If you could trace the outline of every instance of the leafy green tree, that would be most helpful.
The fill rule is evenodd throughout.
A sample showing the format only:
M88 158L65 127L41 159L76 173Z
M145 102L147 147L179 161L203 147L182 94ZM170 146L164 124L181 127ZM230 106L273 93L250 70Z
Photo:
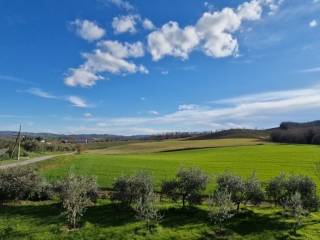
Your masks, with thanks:
M245 201L248 202L249 202L255 205L259 205L264 200L265 196L264 192L262 188L261 183L254 173L252 176L248 178L245 182Z
M143 201L142 202L146 201L150 194L153 193L153 182L151 176L145 172L139 172L132 176L124 176L117 178L113 185L113 189L114 191L112 195L112 200L120 202L124 205L129 206L139 201Z
M268 197L270 197L273 201L275 205L282 204L282 203L285 199L286 195L286 177L284 173L279 174L281 175L275 177L269 181L266 187L266 192Z
M208 176L199 169L195 168L191 168L189 169L180 169L176 175L176 179L169 181L164 181L162 184L162 193L165 194L174 200L181 199L184 208L187 202L190 206L201 203L201 193L205 190L208 183Z
M239 212L240 208L240 204L244 202L246 199L246 186L244 180L239 176L234 175L230 173L223 173L217 177L216 183L217 185L217 191L225 191L230 193L231 195L231 199L237 207L237 212Z

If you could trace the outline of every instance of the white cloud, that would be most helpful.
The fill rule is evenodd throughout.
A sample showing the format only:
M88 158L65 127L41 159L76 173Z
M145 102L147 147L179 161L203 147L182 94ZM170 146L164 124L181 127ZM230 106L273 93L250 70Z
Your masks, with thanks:
M313 28L317 26L318 24L319 23L315 20L312 20L309 24L310 27Z
M36 96L44 98L53 99L57 99L57 97L47 92L42 90L43 89L35 88L29 88L31 89L27 89L25 92L30 94Z
M148 35L148 42L149 50L152 56L155 61L159 60L166 55L177 57L179 57L183 59L187 59L189 54L199 43L199 39L194 27L188 26L183 29L180 28L177 22L170 22L164 25L163 25L161 29L153 32Z
M137 15L126 15L128 16L124 16L114 17L112 22L112 26L116 34L119 34L128 32L134 34L132 33L136 33L136 25L138 20L140 20L140 17Z
M76 69L70 69L68 74L64 81L66 85L73 87L77 86L78 85L82 87L87 87L92 86L94 85L96 81L104 79L102 76L97 75L93 72L92 72L84 66L81 67Z
M68 100L73 106L77 107L84 108L88 107L88 105L85 100L79 97L75 96L70 96L66 98L68 99Z
M118 41L112 41L106 40L108 41L103 41L99 43L98 44L99 47L106 51L111 53L114 56L118 58L129 58L131 57L136 58L143 57L144 55L144 50L142 42L139 41L131 44L127 43L122 43Z
M162 70L161 73L163 75L168 75L169 73L169 71L167 70Z
M87 53L83 54L85 61L82 65L75 69L70 69L68 74L65 79L65 84L73 87L78 85L82 87L93 86L96 81L103 79L103 77L99 75L103 73L120 74L136 73L138 72L146 74L149 72L143 65L137 65L127 59L132 58L138 58L144 56L144 51L143 46L141 42L129 43L121 43L117 41L111 41L101 41L97 44L97 48L91 53Z
M19 92L31 94L31 95L39 97L48 99L52 99L62 101L67 101L73 105L75 107L79 107L83 108L85 107L89 107L85 100L77 96L57 96L47 92L39 88L32 88L22 91L17 91Z
M200 107L199 105L191 104L182 104L184 105L179 105L178 108L178 110L183 111L188 110L192 110L196 109Z
M159 112L154 110L151 110L147 112L150 114L153 115L159 115Z
M226 57L234 55L237 55L239 47L237 39L232 35L239 30L243 21L257 21L262 17L263 6L269 6L275 2L266 0L253 0L239 5L237 9L234 9L226 7L220 11L210 12L205 12L194 26L187 26L183 28L180 28L178 23L172 21L165 24L158 30L156 30L148 35L148 45L150 53L155 61L159 60L165 56L169 56L178 57L183 59L187 59L190 53L197 48L202 49L206 55L217 58Z
M271 127L280 122L286 120L286 116L293 114L296 116L307 111L311 112L315 114L320 110L320 85L307 88L279 91L275 91L253 94L215 101L215 105L207 105L203 106L192 104L181 105L177 111L169 114L146 117L131 117L98 119L92 119L89 128L96 122L97 127L95 131L104 131L121 134L142 134L146 131L162 132L169 131L196 131L213 130L240 127L247 127L266 126ZM225 105L216 105L216 103ZM98 124L104 127L99 127Z
M120 8L127 10L127 11L134 10L134 6L128 1L122 0L108 0L108 2L109 2Z
M144 19L142 24L144 29L148 30L152 30L156 28L151 20L150 20L146 18L147 19Z
M313 73L320 72L320 67L316 67L314 68L310 68L299 71L302 73Z
M90 113L84 113L84 117L87 118L91 118L92 116L92 114Z
M93 22L88 20L83 20L77 19L70 24L76 28L76 32L79 36L88 41L94 41L102 38L105 34L105 30L97 25L97 24Z

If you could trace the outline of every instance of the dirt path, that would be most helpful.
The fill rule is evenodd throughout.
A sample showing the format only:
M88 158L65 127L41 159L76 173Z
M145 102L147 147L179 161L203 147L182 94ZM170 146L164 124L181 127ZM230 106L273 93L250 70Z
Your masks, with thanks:
M0 165L0 169L5 169L14 167L23 166L39 162L51 159L58 156L71 155L75 153L67 153L65 154L61 154L53 155L38 157L27 160L22 160L18 162L18 161L13 163L3 164L5 165Z

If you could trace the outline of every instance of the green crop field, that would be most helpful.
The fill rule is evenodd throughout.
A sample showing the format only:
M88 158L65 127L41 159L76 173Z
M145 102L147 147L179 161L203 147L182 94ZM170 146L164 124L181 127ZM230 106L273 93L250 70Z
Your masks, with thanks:
M227 139L205 140L183 140L185 139L177 140L155 141L147 141L135 142L126 144L120 143L116 144L115 142L113 145L109 144L111 146L101 149L90 151L91 153L108 154L136 154L158 152L171 151L193 149L197 149L217 147L230 146L237 146L256 145L264 143L264 142L258 139L242 138L236 138L232 139Z
M208 174L213 177L217 174L227 170L243 176L250 176L254 171L261 180L267 180L283 171L289 174L304 174L312 177L316 180L314 173L314 163L320 160L320 146L304 145L262 144L250 146L233 146L177 151L148 153L132 154L103 154L109 150L101 150L78 155L60 157L38 164L38 167L43 174L51 179L56 179L66 174L71 168L78 173L97 176L99 184L103 187L110 187L115 177L122 175L131 174L137 171L141 170L150 171L158 187L161 180L173 177L179 168L184 167L199 167Z
M66 227L66 221L56 201L10 203L0 210L0 239L49 239L122 239L127 240L136 239L162 240L170 239L174 240L239 239L243 240L303 239L318 240L320 235L320 212L312 213L302 219L302 225L296 234L290 233L294 222L292 218L283 216L281 209L272 207L267 203L259 207L243 206L241 213L233 217L231 221L225 226L226 231L222 236L216 235L217 226L209 221L207 205L203 204L190 209L182 209L181 204L166 201L159 203L160 212L163 217L154 231L149 232L142 221L137 220L132 209L119 209L108 200L100 199L96 206L90 207L81 221L81 229L71 230ZM218 140L191 141L177 140L154 142L140 142L117 145L111 145L105 149L90 150L80 155L63 156L36 164L39 171L51 181L62 177L67 174L70 169L80 174L97 176L99 185L106 188L110 187L116 177L134 173L142 169L151 173L159 190L160 181L173 177L180 167L199 167L213 178L218 174L225 171L230 171L245 177L255 172L258 178L265 181L283 171L289 174L301 174L311 176L319 184L314 172L314 163L320 160L320 147L312 145L297 145L273 144L251 139L222 139ZM208 194L215 186L211 183L207 190Z

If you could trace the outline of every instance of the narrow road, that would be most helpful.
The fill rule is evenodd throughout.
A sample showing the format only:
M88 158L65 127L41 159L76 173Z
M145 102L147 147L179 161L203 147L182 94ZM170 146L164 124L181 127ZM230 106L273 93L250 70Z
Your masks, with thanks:
M13 163L3 164L5 165L0 165L0 169L5 169L14 167L23 166L39 162L51 159L55 157L60 156L71 155L75 153L73 152L71 153L67 153L63 154L53 155L38 157L27 160L22 160L18 162L18 161Z

